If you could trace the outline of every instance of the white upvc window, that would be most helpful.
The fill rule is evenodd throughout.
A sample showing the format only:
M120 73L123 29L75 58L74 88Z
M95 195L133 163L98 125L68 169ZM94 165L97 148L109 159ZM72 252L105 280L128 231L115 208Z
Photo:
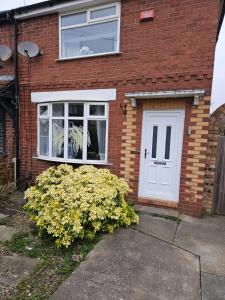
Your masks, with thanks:
M108 127L108 103L102 102L54 102L52 103L44 103L38 105L38 157L55 161L83 163L107 163Z
M120 28L120 2L106 5L66 14L60 15L59 18L59 34L60 40L59 45L60 59L77 58L81 57L94 56L119 52Z

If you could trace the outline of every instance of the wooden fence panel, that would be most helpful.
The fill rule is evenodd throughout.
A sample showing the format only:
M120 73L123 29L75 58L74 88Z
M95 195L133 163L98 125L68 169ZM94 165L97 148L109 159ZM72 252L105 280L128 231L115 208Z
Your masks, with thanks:
M216 169L214 185L214 213L217 214L221 215L225 215L225 136L220 136L219 139L218 143L217 156Z

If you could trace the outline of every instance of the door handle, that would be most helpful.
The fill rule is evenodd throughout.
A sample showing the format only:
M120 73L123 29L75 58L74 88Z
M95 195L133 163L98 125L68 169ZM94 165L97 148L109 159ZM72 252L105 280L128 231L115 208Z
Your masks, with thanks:
M147 152L147 148L145 148L144 157L146 160L147 154L149 154L148 150Z

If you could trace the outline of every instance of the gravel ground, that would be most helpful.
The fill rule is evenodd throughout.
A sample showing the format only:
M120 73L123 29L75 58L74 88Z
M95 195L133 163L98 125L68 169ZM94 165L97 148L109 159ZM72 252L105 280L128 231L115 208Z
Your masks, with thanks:
M7 220L7 225L13 226L21 231L27 231L29 227L29 223L25 215L21 210L21 208L24 203L23 197L23 193L19 192L17 192L14 194L0 206L0 212L8 215L9 216ZM15 288L4 283L1 278L5 276L10 274L10 272L8 268L3 264L2 259L4 255L13 255L4 248L2 243L0 243L0 300L5 300L9 297L15 292Z
M8 275L10 273L7 267L2 262L2 257L5 255L10 255L10 253L4 249L3 245L1 243L0 246L0 300L4 300L8 298L14 292L14 288L2 282L1 277Z

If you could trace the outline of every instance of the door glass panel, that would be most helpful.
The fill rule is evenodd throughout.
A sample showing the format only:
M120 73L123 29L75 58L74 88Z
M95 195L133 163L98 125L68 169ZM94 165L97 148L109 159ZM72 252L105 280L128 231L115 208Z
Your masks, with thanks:
M165 150L165 159L169 159L170 157L170 151L171 135L171 126L167 126L166 131L166 135Z
M68 158L71 159L82 159L83 157L83 120L69 120L68 127L69 132L68 135Z
M152 146L152 158L156 158L157 146L158 129L158 126L153 126L153 131Z
M52 156L55 157L63 158L64 156L64 120L53 120L52 125Z

